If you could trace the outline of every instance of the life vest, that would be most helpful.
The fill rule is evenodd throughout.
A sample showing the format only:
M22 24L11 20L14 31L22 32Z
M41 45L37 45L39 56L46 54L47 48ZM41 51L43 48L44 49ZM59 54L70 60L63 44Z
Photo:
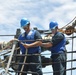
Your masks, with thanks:
M23 41L23 43L30 44L34 42L35 42L34 36L36 32L36 30L29 30L31 31L27 34L25 33L27 32L25 32L19 36L19 40L26 40L28 41ZM28 48L28 53L30 54L35 53L39 53L41 50L40 46L36 47L34 47ZM26 50L24 46L21 44L20 43L20 48L22 52L22 54L25 54Z
M59 43L55 46L52 46L50 49L51 53L53 54L58 53L66 51L65 50L66 39L64 35L64 39Z

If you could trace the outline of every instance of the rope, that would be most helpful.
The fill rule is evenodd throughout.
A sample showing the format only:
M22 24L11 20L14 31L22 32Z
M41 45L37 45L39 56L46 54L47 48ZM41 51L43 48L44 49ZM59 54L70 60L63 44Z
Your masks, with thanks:
M12 63L15 65L23 65L21 64L26 65L24 64L28 65L32 65L41 64L39 63ZM52 61L49 63L42 63L42 65L47 65L45 64L50 65L54 63L58 63L60 62L55 62L51 63ZM63 62L67 62L76 61L76 59L73 59L73 60L61 61Z
M61 28L62 29L63 29L71 23L76 19L76 15L73 19L74 20L71 20L68 24Z

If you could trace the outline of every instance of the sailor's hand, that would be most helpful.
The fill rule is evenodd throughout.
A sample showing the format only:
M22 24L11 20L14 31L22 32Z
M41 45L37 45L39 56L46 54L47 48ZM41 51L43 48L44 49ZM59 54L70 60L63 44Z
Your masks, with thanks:
M26 44L22 43L22 44L25 48L29 48L29 44Z

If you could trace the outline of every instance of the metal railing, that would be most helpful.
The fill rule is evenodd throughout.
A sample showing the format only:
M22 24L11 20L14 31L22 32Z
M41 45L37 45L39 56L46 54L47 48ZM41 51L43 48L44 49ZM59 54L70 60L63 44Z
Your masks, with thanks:
M76 65L74 68L73 66L73 62L76 62L76 58L73 58L75 52L76 55L76 50L74 50L74 39L76 39L76 36L75 38L73 33L71 37L70 38L72 39L70 39L72 43L70 44L71 48L71 50L69 52L67 49L66 55L69 54L71 55L71 59L70 60L66 60L66 62L68 65L69 61L71 63L71 67L69 68L66 67L65 72L66 70L66 75L67 75L67 72L70 71L70 75L73 75L73 70L76 70ZM9 56L10 54L4 59L4 60L0 58L0 64L1 64L0 67L2 70L4 67L5 71L7 69L6 66L8 64L7 61L9 60ZM22 55L18 54L13 54L13 57L28 56L35 55L44 56L49 55L50 57L50 53L46 54L26 54ZM6 57L5 56L9 53L11 53L11 49L6 49L8 50L3 51L5 50L1 50L0 53L0 57L2 56ZM11 75L12 72L13 74L13 72L17 74L17 72L19 72L21 71L11 70L8 69L8 74ZM10 64L11 69L13 67L11 66L12 64L16 65L23 64L23 63L18 63L20 62L17 63L12 61ZM43 75L46 75L51 74L52 75L53 71L51 72L52 71L48 72L43 72ZM45 67L52 64L51 62L50 64L51 59L48 64L48 62L46 63L42 63L42 65L47 65ZM26 73L30 74L35 73L33 72L29 71ZM40 63L30 63L31 65L34 64L32 65L38 64ZM15 51L19 50L19 47L18 47L14 49L16 50ZM7 35L0 35L1 36L9 36ZM29 65L29 63L25 63L25 64ZM16 36L14 35L8 35L11 36ZM23 72L25 73L26 72L22 71ZM68 36L68 38L69 38L69 37ZM68 45L69 45L69 44L68 43ZM5 51L6 51L6 52L5 53ZM4 53L3 54L3 52L4 52ZM43 68L44 68L44 67L43 66ZM66 65L66 66L67 66L67 65Z

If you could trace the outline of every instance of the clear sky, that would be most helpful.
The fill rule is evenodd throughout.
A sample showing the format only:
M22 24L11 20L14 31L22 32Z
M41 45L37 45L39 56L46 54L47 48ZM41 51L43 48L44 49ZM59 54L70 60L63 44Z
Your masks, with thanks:
M53 20L58 22L59 24L59 28L63 27L64 26L72 20L76 15L76 0L0 0L0 35L4 35L8 34L6 35L16 34L16 29L19 28L20 28L20 22L21 18L26 17L24 18L28 18L31 22L31 28L36 27L39 29L49 29L49 25L48 27L50 21L54 21ZM8 41L14 37L0 37L0 41ZM44 71L49 71L51 70L51 66L47 66L47 67L42 70ZM68 46L68 49L71 50L71 46ZM67 74L70 75L70 72ZM76 49L75 47L74 45L74 49ZM52 74L47 74L50 75ZM46 73L45 75L47 75ZM73 75L75 75L74 73ZM69 68L69 65L68 66ZM76 65L75 66L76 68Z

